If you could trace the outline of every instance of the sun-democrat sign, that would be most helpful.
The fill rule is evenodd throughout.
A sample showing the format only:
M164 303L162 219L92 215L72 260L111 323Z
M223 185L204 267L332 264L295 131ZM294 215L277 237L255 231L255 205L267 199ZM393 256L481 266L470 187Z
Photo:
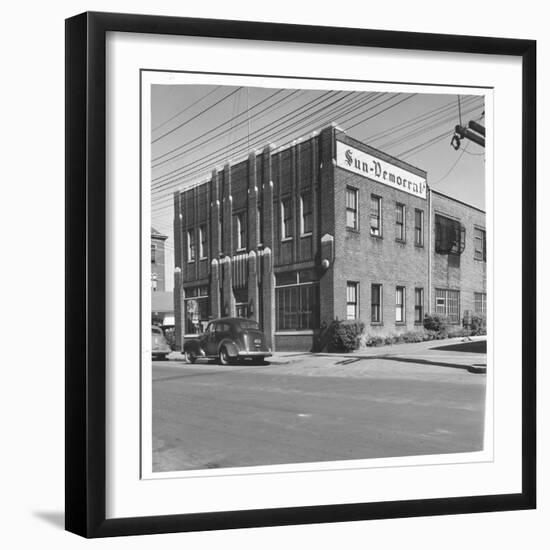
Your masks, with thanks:
M415 174L348 145L337 140L337 154L336 156L337 166L357 174L424 199L427 197L427 186L426 179Z

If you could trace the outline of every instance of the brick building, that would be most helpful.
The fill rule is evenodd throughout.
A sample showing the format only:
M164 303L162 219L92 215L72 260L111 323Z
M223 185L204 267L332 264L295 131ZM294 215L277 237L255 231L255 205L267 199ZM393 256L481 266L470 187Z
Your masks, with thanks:
M165 242L168 237L151 226L151 290L154 292L158 291L161 292L165 291Z
M177 343L181 345L183 337L202 331L209 319L236 315L257 319L273 349L310 349L321 328L335 319L361 319L372 334L389 334L421 327L425 312L441 312L460 324L466 311L486 311L485 216L482 211L429 189L426 172L347 136L345 132L333 125L282 148L267 147L249 154L248 159L213 170L209 180L174 193L175 287L174 295Z

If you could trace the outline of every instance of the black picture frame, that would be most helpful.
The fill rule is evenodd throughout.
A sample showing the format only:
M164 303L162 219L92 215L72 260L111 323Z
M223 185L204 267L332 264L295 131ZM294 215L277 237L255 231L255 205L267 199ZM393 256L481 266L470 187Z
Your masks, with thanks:
M536 41L526 40L280 24L107 13L84 13L66 20L66 379L66 530L87 537L99 537L329 522L527 509L535 508L536 500L536 190ZM522 60L522 211L523 217L522 288L522 489L520 493L452 498L237 511L113 519L106 519L106 439L106 337L105 330L106 308L106 120L106 35L109 31L322 44L516 56Z

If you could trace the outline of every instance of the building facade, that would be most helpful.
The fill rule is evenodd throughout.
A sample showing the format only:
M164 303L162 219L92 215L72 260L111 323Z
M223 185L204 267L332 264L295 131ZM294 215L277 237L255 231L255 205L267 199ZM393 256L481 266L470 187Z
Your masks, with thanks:
M168 237L151 226L151 290L154 292L158 291L161 292L165 291L165 242Z
M485 214L480 210L429 189L426 172L347 136L345 132L333 125L278 150L271 145L249 154L248 159L213 170L209 180L175 193L174 202L176 343L203 330L208 320L223 316L240 316L257 319L274 350L311 350L320 330L336 319L362 319L370 333L384 335L421 327L425 313L438 312L461 324L464 314L486 306L486 267Z

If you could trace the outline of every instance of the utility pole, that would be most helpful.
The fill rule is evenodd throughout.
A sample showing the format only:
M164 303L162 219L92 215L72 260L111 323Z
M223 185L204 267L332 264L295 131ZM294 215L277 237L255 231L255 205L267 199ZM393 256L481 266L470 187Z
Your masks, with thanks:
M467 128L459 124L455 126L455 133L451 141L452 147L457 151L460 147L462 139L468 139L485 148L485 127L475 121L469 121Z

